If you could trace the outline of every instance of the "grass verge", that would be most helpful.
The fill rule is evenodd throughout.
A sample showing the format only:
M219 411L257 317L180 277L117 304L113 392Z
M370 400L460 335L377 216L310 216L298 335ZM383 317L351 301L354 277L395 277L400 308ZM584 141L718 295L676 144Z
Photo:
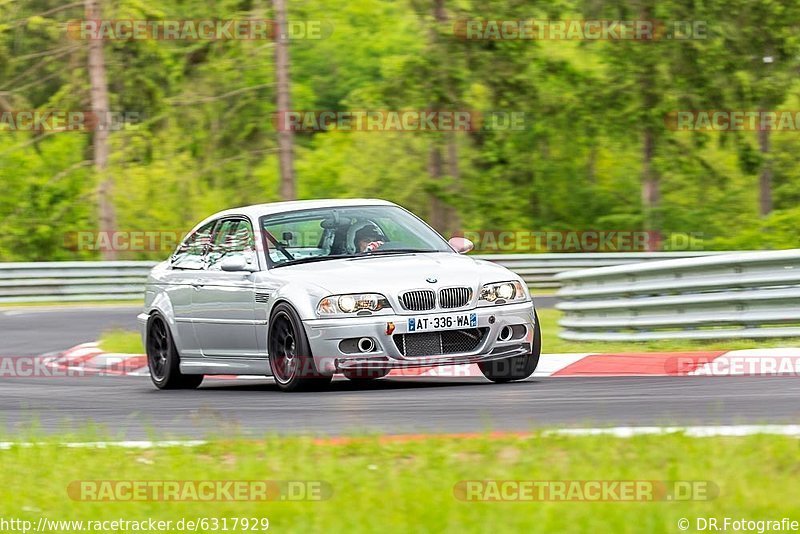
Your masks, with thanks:
M142 344L141 335L139 332L117 329L102 332L99 342L100 348L106 352L114 353L133 354L144 354L144 349Z
M730 350L775 347L785 347L792 344L792 340L780 339L757 340L753 339L731 340L668 340L644 342L580 342L563 340L557 336L559 328L557 323L561 315L560 311L553 309L539 309L538 313L542 331L542 345L544 354L565 353L579 353L590 352L594 353L613 352L647 352L693 350ZM144 353L138 332L115 330L103 333L100 340L100 346L108 352L125 353Z
M542 331L543 353L593 353L616 352L651 352L707 350L731 350L791 346L797 344L794 340L777 338L773 339L705 340L663 340L640 342L585 342L564 340L558 337L559 327L557 323L563 313L558 310L552 309L537 310Z
M431 437L410 441L388 441L375 437L330 443L308 437L272 438L257 441L226 439L191 448L175 447L149 450L68 448L50 444L1 450L0 518L81 520L154 519L268 517L271 529L280 532L678 532L678 520L688 518L693 526L697 517L766 519L799 518L793 497L800 493L797 457L798 439L773 436L754 436L730 438L691 438L680 435L644 436L625 439L605 436L576 437L534 434L530 436ZM91 480L271 480L320 481L330 485L333 494L328 500L307 502L89 502L72 500L66 491L71 482ZM467 502L454 497L454 485L465 480L611 481L616 480L710 481L720 489L713 500L642 502Z

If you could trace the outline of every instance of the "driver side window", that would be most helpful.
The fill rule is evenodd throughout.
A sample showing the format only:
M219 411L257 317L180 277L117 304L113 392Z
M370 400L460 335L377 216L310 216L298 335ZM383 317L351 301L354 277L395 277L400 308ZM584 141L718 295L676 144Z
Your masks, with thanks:
M216 232L208 254L208 270L221 270L221 264L224 259L239 256L243 257L247 265L254 265L256 260L254 242L253 231L249 222L243 219L230 219L222 222Z
M216 222L215 221L206 224L184 240L173 255L171 261L172 268L183 269L200 270L204 268L204 256L211 242L212 233Z

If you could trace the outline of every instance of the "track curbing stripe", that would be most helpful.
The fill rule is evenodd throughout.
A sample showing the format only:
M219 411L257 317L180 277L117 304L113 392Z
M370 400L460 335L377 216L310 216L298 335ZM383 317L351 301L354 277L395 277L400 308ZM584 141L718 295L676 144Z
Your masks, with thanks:
M536 371L527 381L545 377L612 377L645 376L757 376L787 374L800 375L800 348L775 348L726 351L689 351L638 353L563 353L542 355ZM129 376L148 376L146 356L141 354L104 353L95 343L84 343L66 351L56 357L46 357L45 364L66 370ZM452 377L484 378L476 363L434 367L427 367L391 370L389 377L439 378ZM268 377L243 377L228 375L221 375L210 378L232 379L237 378L259 379ZM751 365L738 365L743 360Z

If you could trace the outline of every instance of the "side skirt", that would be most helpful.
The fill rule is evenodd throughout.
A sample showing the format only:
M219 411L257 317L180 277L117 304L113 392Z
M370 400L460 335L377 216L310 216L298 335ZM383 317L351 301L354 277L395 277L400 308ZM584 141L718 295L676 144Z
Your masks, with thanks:
M221 375L220 374L272 376L268 358L265 356L261 358L233 358L229 357L217 358L205 357L201 359L182 358L180 364L181 373L188 374Z

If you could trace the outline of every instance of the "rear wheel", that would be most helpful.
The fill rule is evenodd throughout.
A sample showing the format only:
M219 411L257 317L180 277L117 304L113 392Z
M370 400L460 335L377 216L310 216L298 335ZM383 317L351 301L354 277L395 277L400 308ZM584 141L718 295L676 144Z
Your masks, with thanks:
M318 372L314 363L309 344L299 317L293 308L285 303L278 303L272 313L269 327L268 342L269 358L273 376L279 388L284 391L311 390L321 388L328 385L332 379L332 375L324 375Z
M531 353L504 359L479 363L479 368L486 378L494 382L499 383L525 379L532 375L538 365L541 349L541 334L538 316L534 311L535 323L533 345L533 349Z
M190 375L181 373L179 365L180 359L168 326L164 318L158 314L152 314L148 323L146 350L148 365L152 382L160 389L196 389L204 379L204 375Z

